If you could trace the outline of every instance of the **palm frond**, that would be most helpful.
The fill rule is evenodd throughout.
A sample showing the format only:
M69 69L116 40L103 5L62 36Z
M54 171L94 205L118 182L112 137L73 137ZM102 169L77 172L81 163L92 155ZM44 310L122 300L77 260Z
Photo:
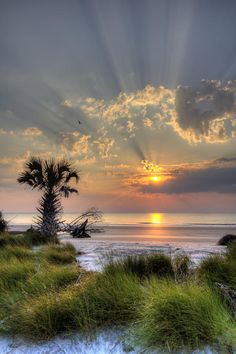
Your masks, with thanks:
M74 188L72 188L67 185L63 185L60 189L60 193L66 198L68 198L70 194L74 193L78 194L78 190Z
M29 160L30 161L26 162L26 168L28 168L31 172L34 171L38 171L42 173L42 168L43 162L40 158L32 156Z
M35 184L35 182L36 182L34 177L30 172L26 171L24 171L18 178L18 180L17 178L18 183L23 184L27 184L32 187L34 188Z
M66 183L68 183L73 177L76 181L77 184L80 178L79 173L79 172L75 170L72 170L71 172L70 170L65 180Z

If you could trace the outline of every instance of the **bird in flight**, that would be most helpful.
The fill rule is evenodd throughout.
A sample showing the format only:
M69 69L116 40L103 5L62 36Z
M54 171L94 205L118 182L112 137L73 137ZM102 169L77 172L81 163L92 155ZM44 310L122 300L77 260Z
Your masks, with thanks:
M79 124L83 124L82 123L79 119L78 122Z

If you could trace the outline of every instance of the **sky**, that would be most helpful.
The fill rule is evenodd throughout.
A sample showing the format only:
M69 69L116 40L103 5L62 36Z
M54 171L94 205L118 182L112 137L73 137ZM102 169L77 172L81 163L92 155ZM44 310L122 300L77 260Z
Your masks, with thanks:
M40 0L0 0L0 209L7 212L34 211L40 194L17 184L17 176L22 171L25 161L31 156L69 160L80 170L79 196L74 196L64 202L65 211L80 211L94 205L105 212L236 212L236 202L236 0Z

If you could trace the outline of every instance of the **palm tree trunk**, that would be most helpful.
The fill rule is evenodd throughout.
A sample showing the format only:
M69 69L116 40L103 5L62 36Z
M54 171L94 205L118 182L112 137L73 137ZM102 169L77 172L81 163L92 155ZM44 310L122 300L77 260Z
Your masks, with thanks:
M53 239L55 237L58 230L59 222L59 217L62 210L59 195L55 192L51 190L46 190L40 202L40 207L36 210L38 210L40 214L37 220L37 224L42 234Z

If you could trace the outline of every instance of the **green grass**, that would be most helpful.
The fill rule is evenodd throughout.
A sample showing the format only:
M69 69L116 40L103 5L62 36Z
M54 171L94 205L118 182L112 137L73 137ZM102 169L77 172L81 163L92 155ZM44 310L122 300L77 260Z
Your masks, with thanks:
M22 306L16 307L11 317L9 317L7 322L8 330L12 333L17 333L22 335L25 337L35 339L47 339L61 332L77 328L75 311L79 310L78 305L76 307L78 294L74 292L73 288L55 292L50 292L47 294L43 294L38 298L32 298L20 304Z
M46 236L42 235L39 231L35 230L29 230L31 231L27 231L23 234L23 238L25 243L26 244L30 246L37 246L49 243L51 240Z
M227 246L226 257L228 260L232 260L232 261L236 262L236 242L232 242L234 243L231 243Z
M20 233L18 232L8 232L0 233L0 249L6 246L20 246L29 247L41 245L48 243L52 241L47 237L43 236L40 232L36 230L31 230L33 231L28 231Z
M24 246L20 246L8 245L0 249L0 262L2 262L4 260L8 260L12 261L12 259L24 260L27 259L32 259L34 255L32 251Z
M30 297L37 296L50 291L60 288L64 288L73 283L77 281L81 273L81 269L75 265L67 267L63 267L56 265L47 264L43 264L43 265L33 276L28 279L26 283L22 285L22 288L26 297Z
M47 339L67 330L77 330L81 332L95 333L97 329L115 326L135 326L133 333L138 343L145 350L171 350L186 348L196 348L214 343L218 341L232 344L232 338L236 337L236 325L215 290L215 282L221 282L234 288L236 284L236 271L235 248L229 248L225 256L214 256L204 260L196 271L190 270L190 260L185 255L173 258L157 253L141 256L133 255L121 260L112 262L100 273L88 273L75 262L77 252L71 244L45 244L33 251L26 240L21 236L5 235L6 242L0 249L0 331L9 334L20 335L34 339ZM18 244L18 240L24 240L24 244Z
M229 255L227 256L215 255L209 257L202 261L197 271L200 279L207 282L209 284L214 287L217 282L221 283L225 285L229 286L235 290L236 290L236 261Z
M38 298L34 298L27 301L16 307L13 314L8 323L10 330L15 333L19 333L27 337L39 338L43 339L51 337L66 330L77 329L81 331L86 331L94 330L99 327L106 327L110 325L125 324L129 323L134 318L138 308L142 294L139 282L134 276L118 273L112 277L105 275L92 275L79 285L55 292L51 292L43 295Z
M207 287L194 284L185 284L177 285L172 282L162 282L152 279L146 290L146 295L144 303L140 308L139 320L136 329L135 333L138 339L138 343L145 348L160 348L171 351L185 347L191 349L196 349L201 347L218 341L220 337L232 329L232 325L229 315L217 296Z
M176 279L179 280L185 279L185 278L189 276L191 272L190 267L191 262L190 258L186 255L182 254L184 255L178 255L174 257L172 261Z
M125 324L135 318L140 301L143 295L141 286L138 278L134 275L122 272L117 272L113 275L106 273L104 273L95 277L87 286L83 293L84 301L88 304L86 305L89 310L91 318L95 321L98 326L117 324Z
M110 262L110 264L105 267L105 272L113 274L118 271L122 271L126 273L131 273L141 278L150 277L151 275L155 275L162 278L164 277L168 278L172 278L174 276L174 272L170 257L166 255L159 253L153 253L155 254L141 255L131 255L121 260Z
M25 240L23 234L13 235L9 233L5 232L7 233L1 233L0 236L0 249L6 246L29 246Z
M43 248L41 252L42 257L44 257L48 262L56 264L67 264L75 262L77 253L75 248L71 244L67 243L67 244L60 245L50 244L44 247Z
M19 283L24 282L33 274L35 273L35 266L32 262L28 260L20 261L16 259L10 261L5 260L5 262L0 261L0 290L1 288L5 289L9 289L18 285Z

